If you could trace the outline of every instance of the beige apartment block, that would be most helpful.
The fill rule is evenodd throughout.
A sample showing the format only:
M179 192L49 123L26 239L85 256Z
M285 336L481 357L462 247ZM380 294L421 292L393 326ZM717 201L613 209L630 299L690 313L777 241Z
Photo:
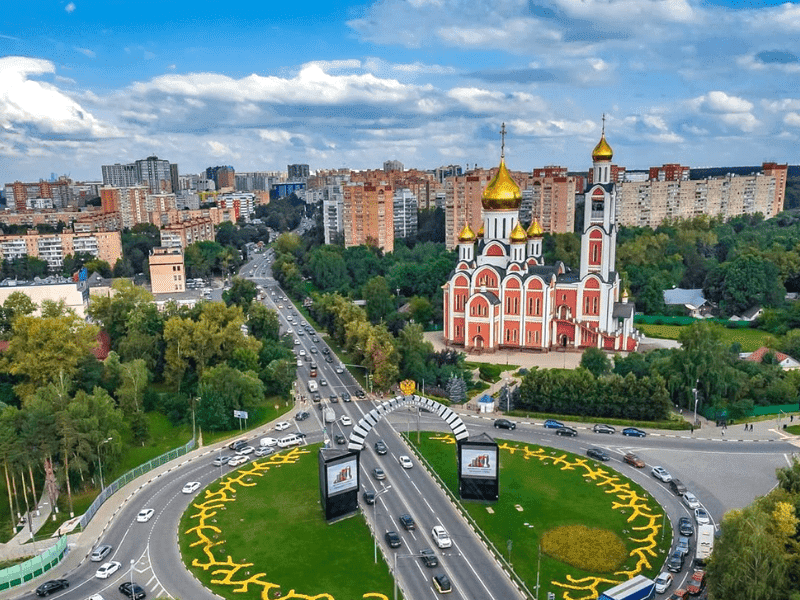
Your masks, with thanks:
M0 258L12 260L25 256L32 256L46 261L51 270L60 270L63 265L64 258L77 252L88 253L106 262L113 267L122 255L121 234L117 231L84 234L63 232L59 234L48 234L30 233L22 235L0 235Z
M161 246L165 248L180 248L184 249L189 245L196 242L205 241L215 241L215 230L211 218L205 218L197 218L167 225L162 228L160 232L161 240Z
M476 234L482 229L483 219L481 199L483 190L488 184L496 170L476 169L464 175L445 178L445 241L447 249L451 250L456 247L457 237L467 223Z
M150 252L149 263L151 282L151 290L153 294L179 292L185 292L185 269L183 251L179 248L172 248L156 247Z
M123 228L130 228L141 223L149 223L148 212L148 202L147 198L149 191L147 186L127 187L119 187L103 186L100 191L103 212L109 213L116 212L120 214L121 223Z
M356 182L351 182L343 187L343 220L345 243L346 247L362 245L374 245L388 252L393 251L394 237L393 208L393 187L387 183L371 184Z

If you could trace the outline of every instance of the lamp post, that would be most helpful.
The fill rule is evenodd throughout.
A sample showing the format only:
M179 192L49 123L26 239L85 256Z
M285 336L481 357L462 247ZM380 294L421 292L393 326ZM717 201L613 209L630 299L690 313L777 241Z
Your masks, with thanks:
M396 554L394 556L394 569L393 573L394 577L394 600L397 600L398 594L398 587L397 582L398 578L397 567L397 558L413 558L423 556L421 553L401 555Z
M389 491L393 487L390 485L381 491L376 493L373 505L373 518L375 530L374 535L374 563L377 564L377 505L379 496Z
M131 597L133 597L133 567L135 563L135 559L131 559L130 562L130 577L131 593Z
M693 427L697 422L697 407L699 398L697 386L699 382L699 380L697 380L695 388L694 387L692 391L693 391L694 399L694 419L692 425Z
M195 412L196 402L200 399L197 397L193 397L192 402L192 414L193 436L192 440L196 439L196 429Z
M113 437L108 437L108 438L98 443L98 461L100 480L100 491L104 490L104 483L102 471L102 466L100 452L100 447L104 444L109 442L113 440Z

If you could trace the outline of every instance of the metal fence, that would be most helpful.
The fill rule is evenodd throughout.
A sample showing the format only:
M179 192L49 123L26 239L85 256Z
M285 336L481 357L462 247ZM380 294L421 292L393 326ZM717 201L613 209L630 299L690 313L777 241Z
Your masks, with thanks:
M67 546L67 536L61 536L57 543L53 546L42 552L41 554L22 563L8 568L0 570L0 591L8 589L22 584L42 574L57 565L63 557L66 552Z
M185 454L194 448L195 444L195 440L191 439L186 445L172 450L141 465L129 471L102 490L95 500L80 519L79 523L82 529L86 529L85 528L102 505L108 498L120 489L138 477Z

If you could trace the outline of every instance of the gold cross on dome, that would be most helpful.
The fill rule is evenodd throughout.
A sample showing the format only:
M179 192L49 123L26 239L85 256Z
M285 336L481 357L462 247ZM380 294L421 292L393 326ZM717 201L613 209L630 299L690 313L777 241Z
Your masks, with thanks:
M603 113L602 118L602 135L604 135L605 121L606 120L605 113Z
M500 129L501 137L501 159L504 158L504 143L506 131L505 125L504 121L501 126L501 131Z

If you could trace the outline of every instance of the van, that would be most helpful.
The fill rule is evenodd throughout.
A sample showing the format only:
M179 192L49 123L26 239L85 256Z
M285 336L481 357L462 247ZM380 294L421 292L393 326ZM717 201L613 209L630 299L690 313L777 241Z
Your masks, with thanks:
M670 489L678 496L682 496L687 490L686 486L678 479L672 479L669 483Z
M333 423L336 419L336 415L334 410L330 408L325 408L324 412L323 413L324 419L326 423Z
M291 434L279 439L277 445L281 448L287 448L293 446L298 446L302 444L302 438L295 434Z
M318 386L317 382L313 380L309 380L307 384L308 389L310 393L317 392L318 390Z

